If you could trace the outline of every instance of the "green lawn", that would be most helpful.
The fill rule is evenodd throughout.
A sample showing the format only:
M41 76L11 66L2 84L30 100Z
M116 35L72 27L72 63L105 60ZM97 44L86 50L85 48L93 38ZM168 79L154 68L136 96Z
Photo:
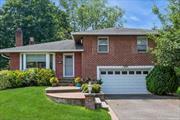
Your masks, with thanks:
M55 103L48 99L45 95L44 91L45 87L26 87L28 88L24 88L12 89L0 91L0 120L110 120L110 117L107 111L101 109L97 110L89 110L83 107L60 104Z

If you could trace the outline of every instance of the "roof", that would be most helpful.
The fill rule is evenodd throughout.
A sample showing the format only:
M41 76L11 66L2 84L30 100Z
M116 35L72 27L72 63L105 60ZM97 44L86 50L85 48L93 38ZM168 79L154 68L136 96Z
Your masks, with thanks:
M63 40L61 41L52 42L37 44L24 46L9 48L4 49L0 49L0 53L6 53L21 52L67 52L71 51L71 52L75 51L73 52L79 51L83 51L83 49L81 45L76 45L74 40Z
M81 32L73 32L72 35L141 35L154 34L158 34L157 31L148 29L144 29L128 28L107 28L105 29L96 30L92 30Z

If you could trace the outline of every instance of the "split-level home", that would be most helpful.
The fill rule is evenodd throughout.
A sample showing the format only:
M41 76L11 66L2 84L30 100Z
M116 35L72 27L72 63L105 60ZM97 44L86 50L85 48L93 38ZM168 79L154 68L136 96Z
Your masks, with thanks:
M72 40L64 40L53 42L44 43L38 44L32 44L23 46L23 35L21 29L17 29L16 34L16 47L4 49L0 49L0 53L5 55L9 57L10 61L10 70L25 70L29 68L49 68L55 71L56 75L59 79L72 78L79 76L82 78L101 79L103 82L102 89L105 94L140 94L147 93L146 86L146 82L145 78L149 72L153 67L152 57L148 51L149 48L153 48L155 45L153 41L148 39L147 36L149 34L156 34L158 33L152 30L141 29L119 28L109 28L105 29L95 30L90 31L80 32L72 32ZM34 42L32 37L30 42Z

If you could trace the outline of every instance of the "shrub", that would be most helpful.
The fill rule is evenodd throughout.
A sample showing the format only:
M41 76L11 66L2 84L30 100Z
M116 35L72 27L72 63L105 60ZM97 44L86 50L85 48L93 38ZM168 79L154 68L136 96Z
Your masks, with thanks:
M58 78L56 77L52 77L50 80L51 85L53 86L57 86L59 82Z
M20 70L13 71L3 70L5 71L0 71L0 89L13 88L20 87L33 86L37 86L37 85L41 86L45 86L50 85L50 79L53 77L55 77L55 75L54 71L53 71L49 69L44 69L32 68L34 69L29 69L25 71L18 71Z
M178 86L180 86L180 67L175 67L175 70L178 81Z
M101 90L101 85L99 84L92 84L92 93L99 93ZM86 83L81 86L82 92L87 93L88 93L88 84Z
M54 71L53 71L49 69L43 69L34 68L30 69L29 68L26 72L25 70L27 77L27 81L29 81L30 86L46 86L50 85L50 79L53 77L55 77L55 75Z
M176 92L177 95L180 96L180 86L179 86Z
M87 93L88 91L88 84L86 82L84 85L83 83L81 87L82 91L82 92Z
M174 71L171 67L155 66L153 70L147 75L146 80L147 87L148 91L149 91L154 94L161 95L163 95L175 92L177 90L178 84L177 78Z
M4 89L11 88L11 83L10 83L7 73L10 71L7 71L3 70L5 71L0 71L0 89Z
M53 77L55 77L55 74L53 70L49 69L39 69L37 73L37 84L41 86L46 86L50 85L50 79Z
M92 91L94 93L99 93L101 89L101 85L99 84L93 84Z

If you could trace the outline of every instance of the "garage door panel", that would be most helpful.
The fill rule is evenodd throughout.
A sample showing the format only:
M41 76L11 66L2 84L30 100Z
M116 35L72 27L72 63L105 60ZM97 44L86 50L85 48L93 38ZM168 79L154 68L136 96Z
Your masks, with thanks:
M114 74L108 75L108 72L106 72L106 74L101 75L101 78L103 82L102 87L102 91L106 94L143 94L148 93L147 89L146 88L146 81L145 79L146 75L142 73L143 69L136 69L136 71L141 71L141 74L136 74L135 70L133 75L128 74L129 72L127 71L134 71L131 69L128 70L126 70L127 72L127 74L123 75L122 76L122 72L120 74L116 75L115 76L115 72L112 73ZM103 71L117 71L118 70L109 69L107 70L107 69ZM119 71L123 71L121 70L120 70ZM147 69L146 70L147 72Z

